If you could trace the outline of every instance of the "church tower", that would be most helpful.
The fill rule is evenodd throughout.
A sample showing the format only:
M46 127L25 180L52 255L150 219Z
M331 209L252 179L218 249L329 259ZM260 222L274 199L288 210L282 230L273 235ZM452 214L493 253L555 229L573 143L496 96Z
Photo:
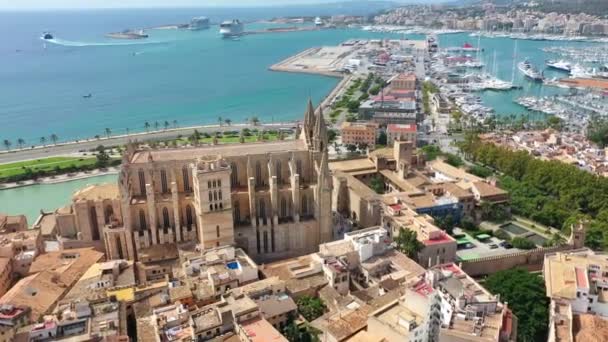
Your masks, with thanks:
M333 179L330 173L328 162L328 158L327 147L321 152L322 156L318 166L317 189L317 212L318 214L320 243L324 243L332 241L334 239L333 234L332 202L333 183Z
M306 111L305 110L304 122L304 126L303 133L307 144L311 145L314 132L315 118L315 110L311 99L309 98Z

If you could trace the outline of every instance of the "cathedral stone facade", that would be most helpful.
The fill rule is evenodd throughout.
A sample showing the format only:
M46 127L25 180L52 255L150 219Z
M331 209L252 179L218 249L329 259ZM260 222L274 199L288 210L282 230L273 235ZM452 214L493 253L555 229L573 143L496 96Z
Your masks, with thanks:
M300 255L316 251L320 243L331 241L333 236L331 203L333 190L327 155L327 128L321 112L317 114L309 100L302 128L298 127L295 140L201 146L184 148L137 149L130 145L124 155L118 183L118 199L121 207L113 210L114 216L109 224L104 224L102 237L108 257L112 259L124 258L136 260L138 251L162 244L194 241L207 248L223 245L233 244L244 249L250 256L261 262ZM80 227L80 231L90 231L93 227Z

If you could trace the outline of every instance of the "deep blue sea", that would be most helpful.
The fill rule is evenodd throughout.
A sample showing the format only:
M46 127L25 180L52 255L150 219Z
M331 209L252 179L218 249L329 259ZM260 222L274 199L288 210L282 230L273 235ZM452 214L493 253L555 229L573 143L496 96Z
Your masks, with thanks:
M269 66L295 53L314 46L337 44L351 38L371 38L398 37L391 34L366 32L354 29L269 34L245 36L238 41L220 39L216 25L205 31L192 32L184 30L149 30L150 38L136 41L104 39L104 34L131 28L150 27L188 22L194 16L209 16L213 22L234 18L250 21L281 16L347 13L355 11L348 8L318 8L307 6L303 7L236 9L153 9L40 12L0 12L0 31L3 35L0 51L0 140L24 138L28 144L37 144L41 138L56 134L60 140L70 140L104 134L105 128L110 128L113 134L143 130L145 121L152 123L177 120L179 126L217 122L218 115L239 123L254 115L266 122L295 119L302 115L307 97L319 102L334 87L338 80L321 76L270 72ZM505 79L511 79L512 39L482 39L486 60L496 49L498 75ZM512 98L526 93L537 94L545 90L526 83L524 90L511 94L485 93L483 98L501 113L523 112L522 108L512 103ZM528 57L541 64L546 56L539 49L544 46L562 44L558 42L520 42L520 56ZM441 42L446 46L477 41L466 34L441 36ZM47 30L54 34L60 44L45 43L38 37ZM265 26L261 24L248 24L248 29ZM92 98L82 98L90 93Z

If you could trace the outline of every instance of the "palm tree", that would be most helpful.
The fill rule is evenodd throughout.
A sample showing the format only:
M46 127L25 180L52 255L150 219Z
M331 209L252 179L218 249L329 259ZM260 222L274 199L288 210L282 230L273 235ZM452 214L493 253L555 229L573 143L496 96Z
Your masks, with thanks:
M24 143L25 145L25 140L22 138L18 138L17 141L17 143L20 149L23 148Z
M44 146L45 144L47 139L45 138L47 137L40 137L40 143Z
M164 129L167 130L169 128L170 124L168 121L164 121Z
M178 121L177 120L173 120L173 127L176 128L177 128Z
M53 134L50 135L50 140L54 143L52 144L56 145L58 140L58 136L57 135L53 133Z
M126 135L129 135L130 129L128 127L124 130L126 130Z
M223 121L227 124L226 125L230 126L232 121L231 119L226 119Z
M250 118L250 121L253 126L257 126L258 125L260 121L257 117L258 116L252 116L254 117Z
M100 135L95 135L94 138L98 140L100 140L101 136L100 138Z
M105 128L105 133L107 138L109 138L111 134L111 129L109 128Z
M223 120L221 116L218 116L218 120L219 126L222 126Z
M144 126L146 130L146 132L149 132L150 124L150 123L146 121L144 125Z
M155 121L154 124L155 130L158 130L160 125L158 121Z
M12 145L11 141L10 141L7 139L6 138L3 142L3 143L7 150L10 150L10 146Z

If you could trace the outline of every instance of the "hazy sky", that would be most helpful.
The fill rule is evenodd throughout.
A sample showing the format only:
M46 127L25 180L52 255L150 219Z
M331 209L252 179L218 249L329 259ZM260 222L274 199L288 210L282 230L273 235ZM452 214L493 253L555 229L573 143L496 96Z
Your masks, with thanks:
M61 8L118 8L141 7L205 7L209 6L220 7L253 6L301 4L311 4L329 2L336 2L340 0L236 0L0 0L0 8L5 9L38 9ZM437 2L437 0L415 0L411 2Z

